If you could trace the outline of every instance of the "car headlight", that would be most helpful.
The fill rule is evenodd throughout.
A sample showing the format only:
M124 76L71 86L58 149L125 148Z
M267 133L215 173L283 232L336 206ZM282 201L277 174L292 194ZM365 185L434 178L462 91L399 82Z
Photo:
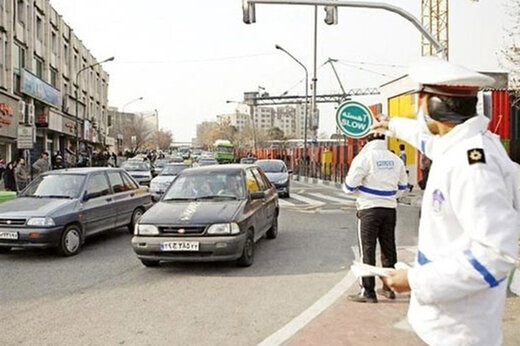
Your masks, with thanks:
M28 220L27 223L28 226L47 227L51 227L56 226L56 225L53 219L49 217L33 217Z
M229 234L233 235L241 233L240 232L240 227L235 223L225 223L223 224L214 224L209 227L207 231L207 234L216 235L220 235Z
M153 225L137 224L134 233L136 235L158 235L159 233L159 231L157 227Z

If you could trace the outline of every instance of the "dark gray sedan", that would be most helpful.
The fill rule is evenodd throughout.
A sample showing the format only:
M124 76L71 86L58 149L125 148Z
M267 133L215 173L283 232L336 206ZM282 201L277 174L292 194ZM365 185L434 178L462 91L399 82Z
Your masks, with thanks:
M0 204L0 252L8 252L12 247L33 248L56 248L64 256L76 255L81 249L86 237L102 231L128 225L129 231L133 230L135 223L152 204L151 197L146 188L139 187L136 181L122 169L102 168L76 168L48 172L39 176L24 189L16 199Z
M135 235L131 242L135 252L145 266L156 266L162 261L224 261L237 260L239 265L248 266L253 263L254 244L265 235L270 239L276 238L278 231L278 223L279 205L276 190L259 167L251 165L216 165L184 170L169 187L161 201L144 214L135 229Z

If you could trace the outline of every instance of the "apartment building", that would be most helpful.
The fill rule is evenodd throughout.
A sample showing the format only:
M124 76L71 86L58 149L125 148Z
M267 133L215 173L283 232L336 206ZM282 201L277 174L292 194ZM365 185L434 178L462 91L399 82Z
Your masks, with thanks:
M63 19L50 4L48 0L16 0L8 1L0 0L0 124L0 157L10 160L16 158L21 154L16 141L18 127L32 128L34 132L34 148L30 151L33 159L39 156L42 151L57 151L75 153L78 137L81 150L107 144L107 104L109 76L100 65L88 68L97 61L73 30Z

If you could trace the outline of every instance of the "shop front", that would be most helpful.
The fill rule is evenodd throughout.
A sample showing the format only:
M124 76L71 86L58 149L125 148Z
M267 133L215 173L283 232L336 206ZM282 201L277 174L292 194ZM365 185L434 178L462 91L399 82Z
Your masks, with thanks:
M19 101L18 99L6 94L0 93L0 158L8 162L17 159L16 150L16 142L18 118Z

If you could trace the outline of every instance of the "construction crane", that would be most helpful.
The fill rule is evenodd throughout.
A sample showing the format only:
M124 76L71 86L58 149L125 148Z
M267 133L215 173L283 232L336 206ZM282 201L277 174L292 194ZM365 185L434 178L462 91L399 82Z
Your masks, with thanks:
M445 58L449 60L449 0L422 0L421 9L421 20L424 27L438 40L445 50ZM429 41L422 35L422 56L430 56L436 53L435 49ZM477 3L480 0L470 0Z
M421 20L423 25L438 41L441 44L445 51L445 58L449 60L449 0L422 0L421 7ZM428 56L435 55L436 51L433 45L423 35L422 38L421 51L423 56Z

